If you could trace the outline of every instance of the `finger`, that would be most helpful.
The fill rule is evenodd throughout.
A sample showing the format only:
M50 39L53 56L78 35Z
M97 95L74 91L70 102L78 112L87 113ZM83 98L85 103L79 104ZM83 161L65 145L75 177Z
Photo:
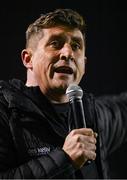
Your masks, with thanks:
M84 152L84 157L87 157L88 160L95 160L96 158L96 152L94 151L90 151L85 149Z
M75 135L75 141L77 142L81 142L85 144L86 143L92 144L96 144L97 141L95 137L93 136L84 135L80 134L76 134L78 135Z
M84 144L84 149L91 151L96 151L96 144L94 143L89 142L85 141L85 142L81 144Z
M94 137L97 138L98 136L98 135L95 131L94 133Z
M71 131L73 135L78 134L80 134L90 136L94 135L94 133L92 129L88 128L81 128L79 129L75 129Z
M96 144L97 141L95 137L93 136L86 136L83 138L87 139L88 142L94 144Z

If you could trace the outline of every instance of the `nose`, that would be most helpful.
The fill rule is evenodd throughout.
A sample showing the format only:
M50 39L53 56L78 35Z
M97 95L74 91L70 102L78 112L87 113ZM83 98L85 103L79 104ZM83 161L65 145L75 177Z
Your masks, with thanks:
M73 60L74 58L74 56L72 48L70 44L68 43L64 44L64 45L61 50L60 55L60 59L63 60Z

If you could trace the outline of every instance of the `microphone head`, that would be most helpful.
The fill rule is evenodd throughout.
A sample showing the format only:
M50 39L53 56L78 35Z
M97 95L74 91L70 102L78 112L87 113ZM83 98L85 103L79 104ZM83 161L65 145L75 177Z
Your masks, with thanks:
M74 98L78 99L81 99L83 95L83 91L81 87L79 85L75 84L70 84L66 90L66 95L68 96L69 100L76 99Z

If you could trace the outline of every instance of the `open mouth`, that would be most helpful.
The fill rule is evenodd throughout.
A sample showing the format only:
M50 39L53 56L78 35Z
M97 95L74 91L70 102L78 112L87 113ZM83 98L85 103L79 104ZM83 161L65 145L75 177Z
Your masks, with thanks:
M61 67L56 67L55 70L56 73L60 73L69 74L73 74L73 69L71 67L65 66L59 66Z

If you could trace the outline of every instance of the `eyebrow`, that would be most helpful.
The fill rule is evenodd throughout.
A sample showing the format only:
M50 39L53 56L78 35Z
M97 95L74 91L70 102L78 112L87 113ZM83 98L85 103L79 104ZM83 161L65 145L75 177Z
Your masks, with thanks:
M82 43L83 41L84 40L80 37L72 37L72 40L76 42Z
M63 37L61 38L66 39L66 35L65 35L62 33L58 34L56 34L52 35L49 39L50 40L58 39L59 37ZM73 41L81 43L83 42L83 39L81 37L75 36L73 36L71 37L72 41Z

